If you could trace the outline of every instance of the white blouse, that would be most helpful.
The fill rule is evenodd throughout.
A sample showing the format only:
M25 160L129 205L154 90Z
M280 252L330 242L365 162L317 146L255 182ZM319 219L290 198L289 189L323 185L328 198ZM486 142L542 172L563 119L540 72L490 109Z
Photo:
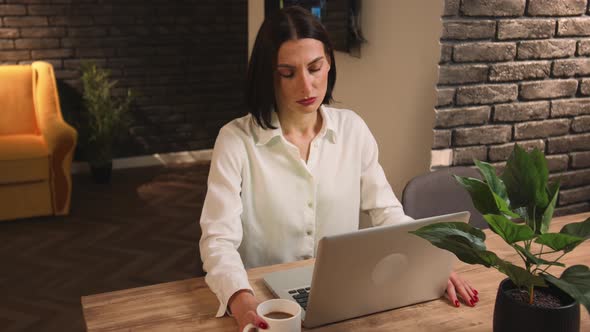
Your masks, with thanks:
M323 121L321 130L311 143L308 161L301 160L298 148L284 138L277 116L273 113L273 125L279 129L265 130L258 126L251 115L233 120L221 129L214 147L208 181L208 188L200 220L202 235L199 246L208 285L220 301L217 318L225 313L229 298L240 289L252 290L245 269L260 266L314 258L319 240L322 236L354 231L359 228L359 214L361 210L369 213L374 226L413 220L404 214L402 207L392 190L378 161L378 150L376 142L364 121L352 111L321 106L320 110Z

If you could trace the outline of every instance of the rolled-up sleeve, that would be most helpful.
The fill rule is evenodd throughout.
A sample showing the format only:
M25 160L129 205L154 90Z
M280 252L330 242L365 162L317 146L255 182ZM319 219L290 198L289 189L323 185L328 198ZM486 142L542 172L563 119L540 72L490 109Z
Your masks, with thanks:
M241 172L245 158L245 148L238 134L225 127L219 133L214 147L208 181L208 188L200 220L202 234L199 244L200 252L203 263L203 269L207 272L205 281L220 301L220 306L215 317L222 317L226 311L229 299L237 291L243 289L253 291L248 279L242 260L237 250L241 243L243 234L240 216L243 208L240 195L242 178Z
M372 226L378 226L399 223L411 222L413 219L404 213L402 205L395 195L378 160L378 147L375 139L364 121L360 120L361 134L358 136L362 138L361 177L361 210L368 212L371 217Z

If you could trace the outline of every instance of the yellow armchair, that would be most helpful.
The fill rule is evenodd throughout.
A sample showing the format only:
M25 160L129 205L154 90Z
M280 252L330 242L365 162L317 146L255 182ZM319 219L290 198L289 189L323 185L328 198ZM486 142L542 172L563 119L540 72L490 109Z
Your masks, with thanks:
M71 196L71 164L78 133L62 119L53 67L47 62L35 62L30 65L8 65L0 66L0 220L6 220L46 215L64 215L69 213Z

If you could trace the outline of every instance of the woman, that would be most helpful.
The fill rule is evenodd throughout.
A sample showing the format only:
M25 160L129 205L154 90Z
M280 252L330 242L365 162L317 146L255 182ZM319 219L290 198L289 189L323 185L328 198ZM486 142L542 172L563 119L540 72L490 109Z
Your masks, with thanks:
M314 257L319 240L322 236L358 230L359 209L370 214L373 226L409 221L386 179L378 160L377 144L365 123L354 112L326 107L332 100L332 91L337 77L333 49L324 27L307 11L299 7L287 7L264 21L256 39L248 70L247 98L250 115L234 120L222 128L215 143L208 183L208 189L201 217L202 236L200 246L207 283L220 301L218 317L229 311L242 329L249 322L264 329L268 325L254 312L258 303L248 282L245 268L293 261ZM454 274L448 282L447 294L452 303L459 307L457 295L472 305L478 301L476 291Z

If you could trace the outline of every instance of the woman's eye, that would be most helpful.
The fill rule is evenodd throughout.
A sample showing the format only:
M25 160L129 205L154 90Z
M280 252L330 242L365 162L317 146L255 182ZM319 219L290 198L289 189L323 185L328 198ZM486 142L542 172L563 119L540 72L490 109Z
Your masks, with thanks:
M294 73L290 71L278 71L280 76L285 78L289 78L293 77Z
M317 66L319 67L310 67L309 70L311 72L316 72L320 70L321 70L321 66Z

